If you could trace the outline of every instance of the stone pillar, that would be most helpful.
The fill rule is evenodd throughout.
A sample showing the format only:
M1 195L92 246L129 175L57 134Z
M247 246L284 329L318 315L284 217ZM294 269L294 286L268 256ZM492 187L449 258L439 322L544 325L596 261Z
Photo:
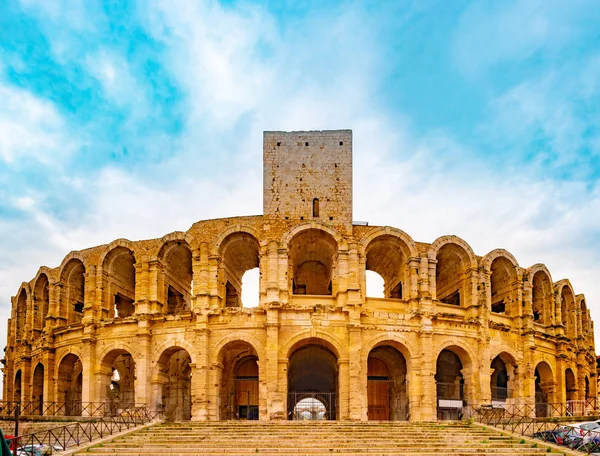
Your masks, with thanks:
M138 331L135 342L136 342L137 355L135 365L135 402L136 406L147 405L151 403L151 386L150 382L151 376L151 366L152 356L150 348L151 342L151 335L149 331L149 325L147 320L143 319L138 322Z
M352 420L360 420L363 414L363 404L367 404L367 397L359 397L367 392L361 388L361 380L367 376L367 373L361 369L362 339L362 328L358 325L352 325L348 327L349 353L349 386L351 393L351 399L349 403L349 414L348 418Z
M420 359L416 359L411 362L411 370L414 371L411 375L412 379L409 379L409 403L410 417L411 421L433 421L437 419L437 396L435 376L437 359L433 349L433 342L431 320L428 325L422 324L420 337L421 347L421 355Z
M53 350L45 349L42 355L42 362L44 366L44 381L43 394L44 402L54 402L55 398L54 393L55 391L53 387L54 385L53 381L55 368L55 354Z
M262 370L260 379L259 412L259 416L261 420L281 419L286 419L286 413L284 396L286 391L281 382L287 381L287 371L283 380L280 376L279 345L279 308L272 306L267 309L266 320L266 334L265 359L260 359L261 366L265 366Z
M220 262L221 264L220 256L216 254L213 254L209 256L208 280L209 300L209 305L211 309L217 309L221 307L220 293L219 272Z
M209 404L209 420L216 420L225 419L220 414L224 404L221 403L220 388L222 381L222 377L224 366L223 364L217 362L211 364L210 369L209 382L207 390L208 390Z
M146 314L150 313L150 300L149 293L150 271L148 262L146 256L142 256L142 258L138 259L134 265L135 273L135 288L134 292L135 296L135 300L134 304L135 308L135 313L139 315L142 314Z
M339 395L338 402L339 416L335 416L337 420L348 420L349 418L350 385L350 374L349 369L350 363L348 358L340 358L338 361L338 377L339 389L338 387Z
M195 367L192 372L191 383L192 411L192 420L205 421L210 420L210 398L208 389L209 375L209 337L210 333L207 327L205 316L197 316L203 320L196 324L196 336L195 338L197 350Z
M488 365L484 365L472 373L474 377L474 383L477 384L478 383L480 387L480 392L474 396L476 398L475 402L468 404L473 406L477 406L481 404L489 404L492 402L491 377L495 370ZM465 379L465 385L467 383Z
M98 392L96 386L96 339L91 333L91 327L84 327L84 336L82 339L82 354L81 358L82 368L82 403L98 401Z

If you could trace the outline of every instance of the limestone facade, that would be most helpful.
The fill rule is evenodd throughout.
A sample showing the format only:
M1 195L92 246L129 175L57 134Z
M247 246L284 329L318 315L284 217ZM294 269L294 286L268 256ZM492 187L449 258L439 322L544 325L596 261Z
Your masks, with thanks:
M349 130L320 132L265 132L264 215L199 221L186 231L170 233L159 239L136 241L119 239L109 244L69 253L57 268L42 267L31 281L22 283L13 299L4 364L3 400L68 403L75 410L84 402L110 402L122 406L147 404L175 419L213 420L228 419L285 419L296 418L425 420L456 418L464 405L562 403L585 400L597 395L596 362L592 321L583 295L576 293L567 279L555 281L543 263L523 268L507 250L497 249L479 257L465 241L455 236L442 236L430 243L417 242L398 228L352 223L352 136ZM242 301L242 275L253 268L259 268L259 306L248 309ZM368 296L366 271L375 271L384 281L383 299Z

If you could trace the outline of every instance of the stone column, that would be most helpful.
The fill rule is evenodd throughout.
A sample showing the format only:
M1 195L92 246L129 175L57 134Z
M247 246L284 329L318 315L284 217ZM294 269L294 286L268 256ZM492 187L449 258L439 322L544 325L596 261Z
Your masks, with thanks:
M422 355L419 360L415 359L411 364L411 369L413 372L409 381L409 399L410 415L411 421L433 421L437 419L437 396L435 376L436 370L436 359L433 348L433 342L431 322L429 319L429 324L422 324L420 338Z
M151 335L149 331L149 322L145 319L138 320L138 332L135 340L137 355L135 365L135 402L136 406L149 405L151 402L151 366L152 354L150 349L151 343Z
M361 369L362 330L359 324L348 326L349 354L349 388L351 392L349 406L349 414L348 418L352 420L360 420L363 414L363 404L367 404L367 397L360 397L367 392L361 388L361 380L366 377L366 372Z
M284 379L280 378L279 345L279 308L272 305L267 309L266 320L266 344L264 352L266 359L260 359L261 366L264 366L261 373L260 382L260 405L259 416L261 420L282 419L286 419L285 401L283 397L285 394L285 389L282 383L283 380L287 381L287 374Z
M205 421L210 420L210 399L208 387L210 370L209 372L209 337L210 333L207 325L205 316L199 314L198 318L202 319L196 323L196 330L195 345L197 349L195 366L192 372L191 385L192 409L192 420Z
M335 416L337 420L348 420L349 418L350 385L350 374L349 369L350 363L348 358L340 358L338 361L338 377L339 389L338 387L339 395L338 402L339 416Z

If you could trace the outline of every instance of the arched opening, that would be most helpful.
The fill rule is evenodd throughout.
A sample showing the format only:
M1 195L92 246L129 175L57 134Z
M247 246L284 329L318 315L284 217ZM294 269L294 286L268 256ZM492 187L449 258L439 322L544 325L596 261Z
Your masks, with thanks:
M534 374L535 378L535 393L536 415L538 417L544 417L551 416L551 408L550 403L554 402L554 393L555 383L550 366L544 361L542 361L536 366Z
M561 290L561 312L562 324L564 327L565 335L570 338L575 338L575 316L574 297L570 287L564 285Z
M16 402L20 402L22 398L22 371L18 370L15 375L14 383L13 396L13 401Z
M159 376L159 387L157 393L161 396L157 402L164 412L165 416L169 420L190 420L192 403L190 390L191 384L191 359L189 353L185 349L178 347L171 347L163 352L158 362Z
M305 406L297 410L296 407L299 402L308 399L312 399L311 403L315 406L310 415L327 420L335 420L337 416L338 376L337 356L326 347L317 343L308 343L294 350L289 358L288 379L288 415L290 420L302 420L306 415ZM324 413L320 404L325 407ZM302 403L307 404L310 400Z
M38 335L44 330L46 320L49 310L49 281L46 274L40 274L35 284L33 296L34 308L34 329Z
M437 262L436 267L436 296L438 301L447 304L459 306L463 306L470 298L468 270L469 260L467 252L457 244L448 243L442 246L438 251L436 257Z
M17 304L16 327L16 338L18 342L25 337L25 329L27 314L27 295L24 289L22 289L18 296L17 300Z
M490 383L492 399L492 403L500 404L504 404L508 398L512 397L512 392L509 383L511 375L514 367L509 363L509 358L507 354L496 356L492 361L490 366L491 368L491 374Z
M83 316L84 308L85 286L85 275L86 271L82 262L77 259L71 259L64 268L61 278L61 283L64 284L61 295L62 301L60 318L66 318L68 324L79 323Z
M496 257L491 264L491 310L493 313L504 314L511 316L517 315L516 296L516 291L513 287L517 278L515 268L511 262L506 257Z
M103 402L108 403L110 412L118 414L121 411L135 406L135 363L130 353L122 349L116 349L109 352L102 361L101 378L100 383L101 393L104 397Z
M33 380L31 393L32 395L31 399L32 403L32 414L40 415L43 414L44 390L44 367L42 363L38 363L34 370Z
M381 279L383 283L383 298L403 299L403 284L407 275L406 264L405 244L395 236L387 235L382 235L370 242L366 250L367 290L367 296L379 297L379 287L373 288L369 282L369 278L373 281L373 273L376 273Z
M259 288L258 284L259 280L259 257L260 247L258 242L255 237L248 233L242 232L236 232L227 236L220 247L220 251L222 262L219 272L219 280L221 288L221 296L224 296L225 307L247 307L256 306L258 302ZM243 298L247 295L244 285L246 279L249 283L248 290L254 292L248 303L243 302Z
M376 298L385 298L385 283L383 278L376 272L367 270L366 273L366 296ZM399 284L400 292L401 294L401 284Z
M459 356L452 350L447 348L441 351L436 362L436 372L435 376L437 399L437 416L439 420L454 420L462 418L462 410L466 403L465 380L463 377L463 364Z
M258 307L260 300L259 289L260 291L260 272L258 267L246 271L242 277L242 306L249 308L253 308Z
M80 416L82 411L82 388L83 382L82 371L83 373L82 364L78 356L71 354L67 354L61 361L59 365L56 386L57 390L56 395L56 400L59 406L64 404L65 416Z
M533 317L535 322L548 326L552 325L552 308L553 294L551 282L547 274L543 271L539 271L534 274L532 282L532 299Z
M587 307L585 302L586 301L582 299L580 304L581 322L581 333L584 338L587 338L589 331L589 321Z
M116 247L108 253L104 261L103 270L107 273L104 275L106 282L104 291L105 293L105 303L111 307L108 314L109 318L125 318L135 313L135 286L136 282L135 265L135 259L132 251L125 247Z
M590 392L590 383L589 378L586 374L584 385L585 391L585 399L587 402L590 398L591 397Z
M394 347L387 345L381 345L376 347L369 353L367 365L368 420L407 420L409 415L407 391L407 365L404 356Z
M246 342L240 340L227 343L221 350L218 357L219 362L223 367L220 373L219 386L219 400L220 404L219 411L220 419L258 420L259 416L259 376L258 355L253 346Z
M184 241L172 241L164 245L159 256L164 267L164 281L163 296L167 299L163 308L163 312L169 315L175 315L181 313L190 309L192 292L192 254L189 245Z
M577 400L577 388L576 379L572 369L568 368L565 371L565 395L567 402Z
M315 295L333 295L337 290L336 274L337 260L337 243L331 235L324 231L317 229L310 229L296 234L289 244L289 276L291 280L290 286L294 294Z
M297 402L293 411L293 415L296 419L306 421L311 421L326 420L327 407L325 403L316 397L307 397Z

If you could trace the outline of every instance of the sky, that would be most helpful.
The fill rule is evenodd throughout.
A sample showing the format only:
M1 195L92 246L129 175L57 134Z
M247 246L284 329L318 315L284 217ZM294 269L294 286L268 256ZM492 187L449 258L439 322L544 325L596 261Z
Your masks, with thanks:
M569 277L577 295L583 293L600 337L600 15L600 2L575 0L401 1L148 1L132 2L0 0L0 321L9 319L11 298L22 282L32 280L40 266L57 267L68 252L125 238L135 240L161 237L169 232L186 230L197 220L262 213L262 131L352 129L354 150L354 220L401 228L417 241L432 243L440 235L455 234L466 240L481 257L497 247L510 251L524 269L536 263L546 263L554 281ZM0 323L0 341L6 341L6 324Z

